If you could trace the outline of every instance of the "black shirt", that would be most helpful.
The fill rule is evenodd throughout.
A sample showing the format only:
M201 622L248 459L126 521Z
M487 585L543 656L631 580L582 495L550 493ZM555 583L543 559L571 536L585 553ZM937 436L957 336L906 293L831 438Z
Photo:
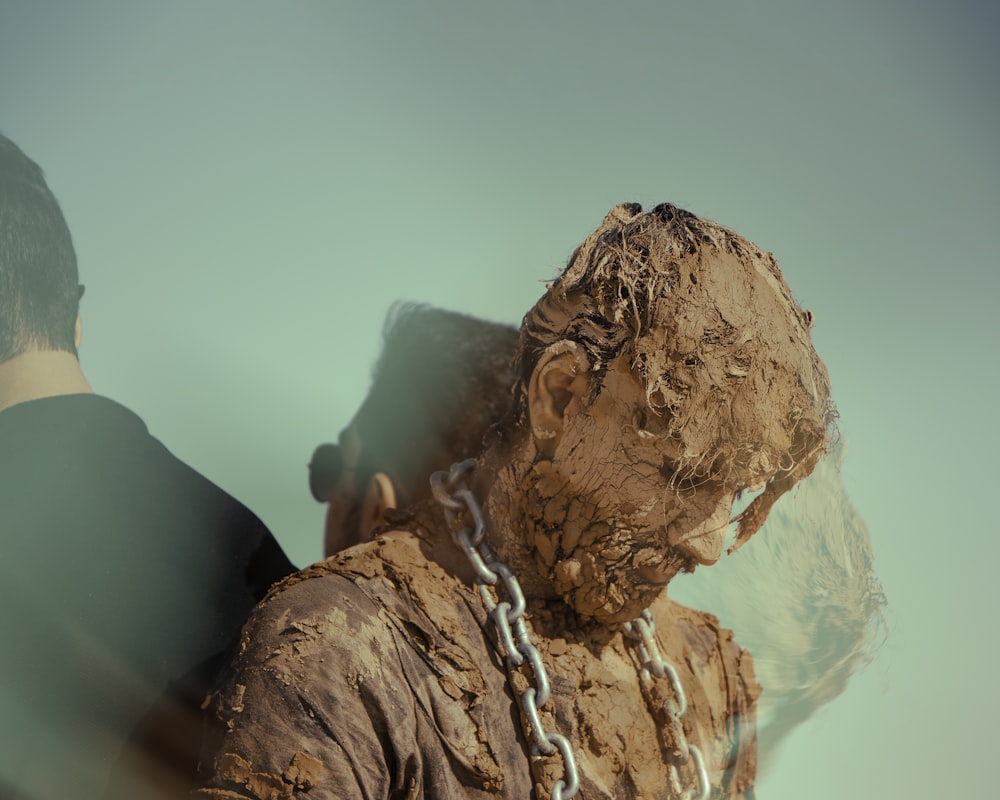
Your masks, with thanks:
M82 394L47 398L19 404L0 412L0 797L59 798L99 798L113 770L122 771L122 742L147 738L151 710L164 695L197 704L253 606L273 582L294 570L265 525L243 505L172 455L131 411L104 397ZM154 753L147 767L171 769L156 761L171 759ZM173 733L183 745L192 732L179 726ZM157 719L171 718L161 700ZM120 793L138 794L135 784Z

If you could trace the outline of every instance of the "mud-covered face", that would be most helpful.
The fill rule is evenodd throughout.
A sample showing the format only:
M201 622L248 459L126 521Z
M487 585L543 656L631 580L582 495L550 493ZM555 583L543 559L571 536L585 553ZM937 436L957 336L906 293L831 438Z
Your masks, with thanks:
M735 547L758 531L774 501L811 470L827 436L833 412L828 375L810 340L811 316L796 305L773 256L727 228L665 203L644 214L636 204L616 206L574 254L566 270L524 318L519 360L532 371L518 388L532 426L532 480L524 508L542 571L579 612L609 619L630 613L687 563L711 563L720 556L733 496L743 489L764 486L764 491L741 515ZM580 376L605 367L597 397L579 388Z
M637 616L678 572L692 569L697 564L712 564L720 557L736 492L746 487L734 485L731 473L725 482L708 470L700 478L679 480L673 465L682 457L680 441L667 436L665 421L648 407L645 390L621 358L609 367L598 395L591 404L582 398L568 406L563 428L551 459L539 461L534 468L533 533L533 544L542 569L550 576L558 593L581 614L605 621L623 621Z

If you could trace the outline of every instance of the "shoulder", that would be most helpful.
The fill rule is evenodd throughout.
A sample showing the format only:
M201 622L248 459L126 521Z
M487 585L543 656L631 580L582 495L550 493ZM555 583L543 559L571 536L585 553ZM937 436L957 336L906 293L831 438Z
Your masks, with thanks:
M715 615L688 607L662 596L651 607L659 636L669 639L673 650L683 650L687 659L705 666L721 658L727 667L741 665L749 685L754 685L752 661L748 652L735 641L733 631L722 626Z
M262 608L276 604L281 608L297 608L331 602L330 597L353 586L361 593L384 600L390 595L401 593L420 600L447 599L454 606L456 592L471 589L462 579L449 571L430 556L421 539L409 531L395 530L384 533L372 541L356 545L293 573L273 587L261 604ZM380 593L380 589L389 589L389 595Z
M665 654L677 670L689 704L685 727L689 727L702 749L710 770L724 776L724 796L738 796L752 788L756 767L756 703L762 689L756 681L751 654L736 643L732 631L721 626L715 615L686 607L662 596L651 608L656 624L657 635Z
M689 692L700 698L699 707L718 724L725 719L733 717L751 720L756 716L756 702L762 690L756 680L751 654L734 640L733 632L720 625L718 618L709 613L689 608L663 597L650 607L656 624L656 634L666 658L672 660L681 674L683 682L692 686Z
M423 629L430 637L450 623L461 626L468 625L468 601L473 595L472 588L447 571L424 552L420 539L407 531L391 531L372 541L355 546L292 574L274 586L254 612L242 637L241 654L251 647L269 648L279 641L325 639L327 651L348 650L359 641L395 641L401 629L408 634ZM350 637L354 642L345 643L344 636Z
M495 786L504 779L495 754L503 746L520 753L516 734L487 735L487 731L507 730L510 714L504 675L493 666L481 624L469 610L479 594L425 554L421 540L408 532L392 532L299 571L275 587L255 611L243 632L240 651L212 700L212 713L221 725L223 739L209 748L217 757L204 761L209 785L229 787L244 782L243 773L281 775L300 753L307 753L321 763L314 793L320 797L410 797L415 784L438 797L466 796L466 786ZM237 757L247 766L234 773L231 767Z
M16 419L20 423L35 420L57 421L64 420L70 425L77 421L115 422L145 428L144 423L135 413L123 405L103 395L91 393L72 393L46 396L20 402L0 411L0 421L5 422Z

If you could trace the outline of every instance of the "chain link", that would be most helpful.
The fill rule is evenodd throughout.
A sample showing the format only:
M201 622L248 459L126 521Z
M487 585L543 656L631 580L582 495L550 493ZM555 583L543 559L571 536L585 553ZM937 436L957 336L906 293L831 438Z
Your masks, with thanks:
M540 653L531 641L523 616L526 602L518 580L508 566L498 559L485 542L485 525L481 510L473 495L463 483L474 467L475 461L471 459L452 465L450 471L437 471L430 477L433 496L442 505L455 543L463 549L480 581L480 594L497 635L508 670L512 672L527 664L534 678L534 686L530 686L520 695L519 702L530 727L532 756L547 757L558 752L563 762L564 775L553 784L550 800L568 800L576 795L579 789L579 779L574 755L568 739L556 732L546 732L540 718L539 710L547 704L550 697L550 681ZM497 603L488 587L497 587L501 582L509 599ZM467 511L473 525L461 525L460 516Z
M509 673L527 664L536 682L522 693L519 702L530 729L532 755L549 757L558 751L563 763L565 776L555 782L550 796L551 800L568 800L576 795L579 789L578 771L570 743L561 733L545 731L538 711L548 703L551 689L548 674L539 651L531 641L524 619L526 600L516 577L508 566L497 558L485 541L485 521L474 495L463 482L475 466L474 458L451 465L451 470L434 472L430 479L433 496L443 508L453 540L464 551L480 582L479 591L489 618L495 629ZM677 672L673 665L663 657L655 638L655 624L651 612L646 608L639 618L621 625L626 637L635 642L641 665L640 678L647 686L656 679L668 677L675 699L665 701L668 732L677 747L676 757L681 765L693 762L698 787L685 790L681 800L708 800L711 789L701 749L687 741L681 721L688 708L687 698ZM508 599L498 602L489 589L502 582ZM467 512L471 518L473 526L462 525L460 517ZM671 764L671 775L677 774Z
M668 677L675 699L665 701L668 732L677 749L676 753L679 763L683 765L692 760L697 780L697 791L691 787L683 793L683 800L708 800L710 787L702 753L699 748L687 741L681 720L688 708L687 698L677 672L671 663L664 659L655 638L655 623L651 612L646 608L638 618L622 625L625 635L635 642L641 665L640 678L648 684L655 678Z

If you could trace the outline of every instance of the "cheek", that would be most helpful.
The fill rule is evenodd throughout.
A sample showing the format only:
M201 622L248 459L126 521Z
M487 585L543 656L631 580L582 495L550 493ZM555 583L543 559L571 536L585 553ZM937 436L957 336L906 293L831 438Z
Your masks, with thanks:
M634 618L662 591L663 585L655 585L639 577L643 568L663 570L668 559L665 539L661 533L657 536L637 532L631 528L613 527L605 522L595 522L585 528L576 547L555 553L547 569L557 593L581 615L604 621L621 621Z
M555 577L556 564L563 564L557 582L561 591L585 582L598 581L605 582L616 566L641 565L662 561L667 544L664 481L658 468L644 462L623 464L620 451L616 463L598 462L588 465L587 471L557 468L550 462L538 465L533 495L528 505L534 548L543 573Z
M603 559L591 552L581 551L557 564L553 572L556 589L565 602L579 614L603 622L621 622L635 619L662 591L663 587L636 580L635 569L632 565L611 562Z

